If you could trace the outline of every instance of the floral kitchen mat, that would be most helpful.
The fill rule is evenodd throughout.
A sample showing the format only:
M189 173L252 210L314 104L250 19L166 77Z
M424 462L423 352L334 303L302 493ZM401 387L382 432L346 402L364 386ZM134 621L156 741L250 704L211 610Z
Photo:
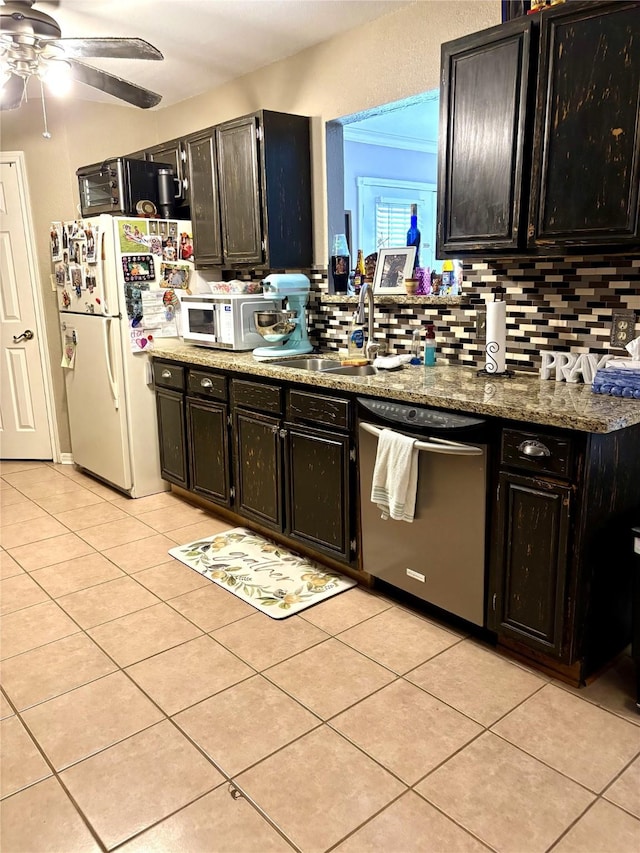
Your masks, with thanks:
M356 585L355 580L326 569L315 562L301 557L254 532L241 527L170 549L169 554L212 581L273 618L280 619L290 616L322 600L342 592Z

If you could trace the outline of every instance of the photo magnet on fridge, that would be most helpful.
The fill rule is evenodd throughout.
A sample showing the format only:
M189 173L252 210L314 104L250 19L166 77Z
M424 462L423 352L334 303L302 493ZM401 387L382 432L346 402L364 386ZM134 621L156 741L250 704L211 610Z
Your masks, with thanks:
M146 220L142 219L134 219L132 220L119 220L118 222L120 249L121 253L130 253L140 251L147 248L148 224Z
M50 235L51 259L54 263L62 259L62 252L63 248L62 241L62 236L63 226L62 222L52 222L51 225Z
M153 257L149 254L143 255L129 255L122 258L123 273L125 282L136 282L151 281L155 279L155 270Z
M86 261L91 264L97 263L97 254L98 234L99 230L97 226L93 226L89 224L86 230Z

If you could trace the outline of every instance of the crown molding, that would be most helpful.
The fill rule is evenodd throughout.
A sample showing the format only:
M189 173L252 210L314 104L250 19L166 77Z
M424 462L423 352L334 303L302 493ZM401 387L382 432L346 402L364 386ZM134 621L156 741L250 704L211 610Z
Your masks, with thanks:
M437 155L438 147L438 140L426 140L375 131L367 130L350 125L345 125L343 129L343 136L345 141L408 150L414 150Z

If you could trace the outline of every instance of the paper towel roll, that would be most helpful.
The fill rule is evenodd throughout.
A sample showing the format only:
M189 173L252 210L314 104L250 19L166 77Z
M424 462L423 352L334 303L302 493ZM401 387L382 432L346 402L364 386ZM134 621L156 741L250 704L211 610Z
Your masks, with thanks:
M505 363L506 311L506 303L502 301L487 302L486 326L485 363L485 370L489 373L499 374L505 372L506 367Z

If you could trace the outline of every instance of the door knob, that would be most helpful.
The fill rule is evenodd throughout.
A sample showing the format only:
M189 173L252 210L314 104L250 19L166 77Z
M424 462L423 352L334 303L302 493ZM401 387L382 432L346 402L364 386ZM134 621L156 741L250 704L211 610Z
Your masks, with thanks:
M13 343L17 343L23 339L28 340L33 339L35 333L28 329L18 336L13 335Z

